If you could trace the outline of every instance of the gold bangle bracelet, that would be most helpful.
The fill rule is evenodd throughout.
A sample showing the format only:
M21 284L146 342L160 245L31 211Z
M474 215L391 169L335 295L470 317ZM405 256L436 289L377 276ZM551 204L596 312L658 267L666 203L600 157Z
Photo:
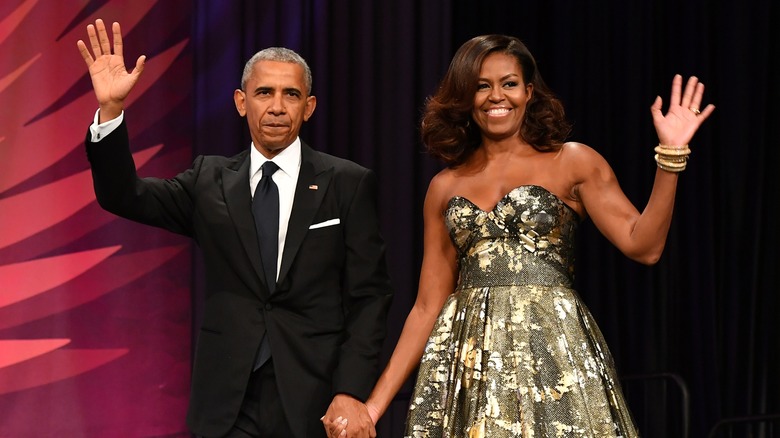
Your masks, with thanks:
M687 164L687 156L680 160L678 156L673 160L667 160L657 154L654 157L658 167L666 171L676 173L682 172L686 168Z
M691 151L687 145L682 146L678 147L672 147L664 145L659 144L659 145L655 147L654 151L660 155L675 156L685 156L690 155Z
M675 168L666 166L659 163L658 162L658 167L663 170L672 173L679 173L685 170L685 167L679 168Z

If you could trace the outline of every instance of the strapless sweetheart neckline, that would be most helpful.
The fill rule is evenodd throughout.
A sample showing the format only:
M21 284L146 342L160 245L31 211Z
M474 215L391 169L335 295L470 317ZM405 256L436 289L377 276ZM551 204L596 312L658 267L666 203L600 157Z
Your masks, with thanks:
M515 192L522 189L533 188L538 188L549 194L551 196L559 203L568 209L576 215L580 219L580 215L570 206L554 193L542 186L534 184L523 184L512 189L499 199L493 208L489 210L484 210L475 203L466 197L459 195L455 195L451 197L447 204L448 209L454 200L461 199L465 201L484 214L488 214L491 212L495 212L499 207L502 204Z

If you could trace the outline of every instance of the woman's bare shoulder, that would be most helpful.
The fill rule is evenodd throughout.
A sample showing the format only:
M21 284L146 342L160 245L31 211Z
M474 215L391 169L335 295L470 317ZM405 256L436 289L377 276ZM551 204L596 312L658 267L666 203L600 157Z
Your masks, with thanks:
M455 180L456 176L452 169L446 168L439 172L430 180L426 197L430 201L440 204L448 200L451 195L452 187Z
M567 142L562 145L560 153L563 161L569 170L575 174L580 175L587 174L593 171L609 168L608 163L601 154L591 147L583 143L575 142Z

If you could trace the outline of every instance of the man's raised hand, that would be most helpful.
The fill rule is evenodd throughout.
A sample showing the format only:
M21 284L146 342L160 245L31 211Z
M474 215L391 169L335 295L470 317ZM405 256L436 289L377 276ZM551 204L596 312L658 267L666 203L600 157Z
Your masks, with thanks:
M118 117L124 108L124 101L134 86L143 71L146 56L142 55L137 59L135 67L128 73L125 66L123 54L123 44L120 25L116 22L112 23L113 43L113 53L106 28L102 20L97 18L94 25L90 24L87 28L91 51L81 39L77 43L78 49L88 67L93 86L100 108L99 123Z

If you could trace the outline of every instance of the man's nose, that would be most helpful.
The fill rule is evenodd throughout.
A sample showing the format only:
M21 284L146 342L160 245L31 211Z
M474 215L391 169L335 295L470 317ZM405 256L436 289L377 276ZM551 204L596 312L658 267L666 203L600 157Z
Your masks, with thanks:
M275 114L276 115L285 113L285 109L284 102L282 94L275 94L268 109L269 113Z

